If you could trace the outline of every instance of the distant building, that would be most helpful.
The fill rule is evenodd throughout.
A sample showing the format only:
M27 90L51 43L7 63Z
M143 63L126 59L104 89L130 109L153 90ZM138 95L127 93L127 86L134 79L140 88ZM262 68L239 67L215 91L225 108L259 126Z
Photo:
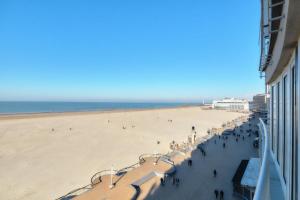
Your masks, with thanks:
M212 106L212 108L216 109L220 109L236 111L249 111L249 102L247 100L241 99L229 98L225 98L221 100L214 100Z
M249 101L249 109L250 111L254 111L255 109L254 110L254 105L253 101Z
M260 112L266 111L267 109L267 94L258 94L254 96L253 97L252 107L251 110L252 110Z

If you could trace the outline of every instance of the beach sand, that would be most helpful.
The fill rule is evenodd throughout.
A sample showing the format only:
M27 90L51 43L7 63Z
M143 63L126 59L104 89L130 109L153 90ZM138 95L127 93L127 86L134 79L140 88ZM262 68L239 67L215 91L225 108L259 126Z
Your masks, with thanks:
M244 114L217 110L203 110L199 107L188 107L184 108L160 109L153 110L92 113L81 113L49 115L22 117L5 117L0 119L0 199L12 200L27 199L39 200L44 199L55 199L75 189L90 183L90 179L93 174L104 169L109 169L112 165L118 169L137 162L139 154L148 153L168 153L169 149L169 143L173 140L180 143L187 140L187 136L191 134L191 127L195 126L198 137L205 136L208 128L219 127L225 122L236 118Z

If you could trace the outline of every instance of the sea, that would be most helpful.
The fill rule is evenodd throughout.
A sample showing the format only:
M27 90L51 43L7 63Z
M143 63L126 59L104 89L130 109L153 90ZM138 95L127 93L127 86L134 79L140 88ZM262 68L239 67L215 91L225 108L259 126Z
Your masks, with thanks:
M43 102L31 102L25 101L27 102L19 101L0 101L0 115L11 115L22 114L45 113L52 113L75 112L81 112L102 111L125 110L149 109L166 108L170 108L186 106L197 106L202 104L200 103L145 103L111 102Z

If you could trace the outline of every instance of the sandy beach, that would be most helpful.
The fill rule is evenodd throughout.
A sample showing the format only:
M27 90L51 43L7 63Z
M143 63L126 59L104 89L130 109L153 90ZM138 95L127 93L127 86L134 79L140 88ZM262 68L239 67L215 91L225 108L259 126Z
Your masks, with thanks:
M236 118L244 114L217 110L203 110L199 107L187 107L183 108L162 109L135 111L125 111L97 113L80 113L34 116L4 117L0 118L0 199L14 200L25 199L55 199L78 187L89 184L91 176L100 170L107 169L113 166L118 169L137 162L139 155L145 153L166 153L170 151L169 144L172 140L180 143L187 140L187 136L191 134L191 127L195 126L198 137L205 136L208 128L219 127L225 122Z

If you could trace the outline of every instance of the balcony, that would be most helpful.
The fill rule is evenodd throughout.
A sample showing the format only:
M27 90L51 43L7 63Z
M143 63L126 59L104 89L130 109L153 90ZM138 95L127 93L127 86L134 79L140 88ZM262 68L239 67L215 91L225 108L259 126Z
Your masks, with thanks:
M281 183L281 179L279 169L273 156L270 147L270 142L268 132L266 126L266 125L262 119L260 119L259 127L260 131L260 140L261 144L260 147L260 154L261 164L260 168L259 177L257 183L255 194L253 199L256 200L282 200L284 199L284 195L283 188Z

